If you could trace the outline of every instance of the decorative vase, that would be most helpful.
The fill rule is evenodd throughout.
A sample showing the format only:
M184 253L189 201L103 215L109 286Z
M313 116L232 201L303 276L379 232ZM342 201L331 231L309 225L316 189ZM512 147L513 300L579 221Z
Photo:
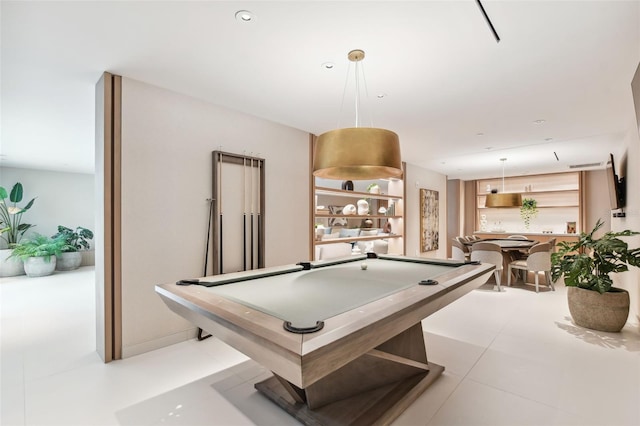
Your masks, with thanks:
M601 331L612 332L619 332L624 326L628 318L630 302L629 293L623 289L612 287L610 291L602 294L596 291L575 287L568 287L568 304L571 315L575 324L587 328Z
M344 190L353 191L354 189L354 185L352 181L350 180L346 180L348 181L343 181L342 184L341 188Z
M82 261L82 256L80 252L64 252L57 259L55 269L59 271L68 271L78 269Z
M380 190L380 187L376 184L374 185L370 185L367 192L371 193L372 194L379 194Z
M355 215L356 213L356 209L355 205L351 204L347 204L343 209L342 214L345 215Z
M373 226L373 221L370 219L365 219L362 224L362 227L365 228L372 228Z
M16 257L10 258L9 257L13 251L10 249L4 249L0 251L0 277L9 277L21 275L25 275L24 266L22 260Z
M357 201L357 209L358 215L367 215L369 212L369 205L367 201L362 199Z
M42 257L33 257L27 258L24 262L24 270L28 277L38 277L50 275L52 274L56 267L56 256L51 256L49 262L45 261L45 258L41 256Z

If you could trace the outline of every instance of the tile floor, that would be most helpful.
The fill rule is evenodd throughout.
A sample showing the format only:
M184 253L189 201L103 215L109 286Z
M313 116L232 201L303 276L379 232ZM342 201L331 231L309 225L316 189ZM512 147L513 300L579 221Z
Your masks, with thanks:
M254 390L253 384L270 374L263 368L214 338L199 342L193 340L113 363L103 364L95 353L95 321L93 268L83 268L69 273L59 273L43 278L4 278L0 281L1 337L1 425L31 425L292 425L298 423ZM487 286L469 294L424 321L429 359L446 367L446 372L393 424L407 425L640 425L640 336L638 325L633 322L618 334L594 332L574 326L569 319L564 286L558 284L557 291L537 294L527 287L509 288L499 294Z

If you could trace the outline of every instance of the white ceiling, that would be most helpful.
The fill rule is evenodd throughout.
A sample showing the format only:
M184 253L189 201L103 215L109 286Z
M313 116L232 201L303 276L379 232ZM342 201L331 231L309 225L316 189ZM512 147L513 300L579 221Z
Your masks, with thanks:
M1 165L93 173L94 113L94 86L103 70L150 83L316 134L355 124L353 104L348 95L340 112L346 78L355 79L346 54L355 47L366 51L364 66L369 95L361 116L379 126L399 133L403 160L460 179L501 175L503 156L507 175L569 170L568 165L605 162L608 153L622 154L622 143L634 120L630 83L640 59L640 1L486 1L482 2L502 40L497 44L475 1L374 1L323 1L187 2L183 1L35 2L1 1ZM257 19L247 24L233 18L240 8L252 11ZM327 61L336 63L331 72L320 66Z

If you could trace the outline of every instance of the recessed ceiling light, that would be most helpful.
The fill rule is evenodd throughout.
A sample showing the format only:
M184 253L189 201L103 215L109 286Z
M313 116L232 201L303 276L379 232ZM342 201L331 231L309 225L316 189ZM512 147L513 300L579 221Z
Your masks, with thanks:
M534 120L533 123L536 124L541 124L545 122L545 120L543 119L536 119L538 120Z
M475 134L477 135L475 136L484 136L484 133L480 132Z
M554 139L550 137L543 139L546 141L550 141Z
M255 20L256 19L255 15L251 12L246 10L240 10L236 12L235 16L236 20L240 21L241 22L250 22Z
M386 97L388 95L385 93L379 93L378 95L377 93L377 98L381 99Z
M335 64L331 62L326 62L321 65L321 66L326 69L329 70L333 69L335 65Z
M494 148L490 146L489 147L485 147L485 150L490 150Z

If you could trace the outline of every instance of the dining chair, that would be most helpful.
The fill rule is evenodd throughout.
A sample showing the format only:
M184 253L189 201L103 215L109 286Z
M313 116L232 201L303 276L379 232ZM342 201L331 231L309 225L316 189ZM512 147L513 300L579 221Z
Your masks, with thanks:
M524 276L523 281L526 282L528 273L530 271L534 273L535 284L536 292L539 293L539 273L542 272L544 273L547 285L551 290L555 291L551 277L550 271L551 267L551 247L549 243L539 243L530 248L528 258L512 261L508 266L508 275L507 273L508 286L511 286L511 277L512 269L523 270L524 272Z
M452 248L452 258L455 260L464 261L468 260L469 256L469 251L467 247L456 239L455 238L451 240Z
M556 241L556 237L549 239L548 244L549 242L550 247L550 251L553 252L555 251Z
M471 261L478 261L495 265L494 275L497 284L497 288L500 293L501 289L501 276L503 268L503 256L501 248L499 245L487 242L477 242L472 245L470 256Z

